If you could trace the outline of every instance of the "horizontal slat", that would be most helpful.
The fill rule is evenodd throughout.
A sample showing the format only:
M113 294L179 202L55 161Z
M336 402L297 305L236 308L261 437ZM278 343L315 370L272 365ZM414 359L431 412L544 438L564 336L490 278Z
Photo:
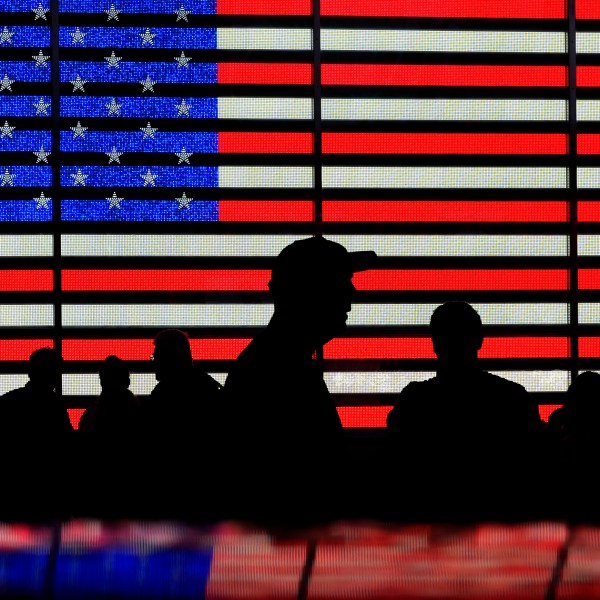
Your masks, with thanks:
M566 100L539 99L492 99L400 98L323 98L322 103L322 120L360 120L383 121L429 120L452 121L566 121L568 114L568 104ZM595 100L594 105L585 108L593 114L600 110L596 105L600 104Z
M62 382L63 394L67 396L98 396L101 391L100 381L97 373L62 374ZM129 388L136 396L144 396L149 394L157 383L154 373L131 373L130 378L131 382ZM225 382L226 373L211 373L209 374L222 384Z
M271 119L277 120L284 119L305 120L313 118L313 102L311 98L267 97L219 97L218 102L218 115L220 119L266 120Z
M565 32L555 31L512 31L460 30L407 30L403 29L385 30L361 29L322 29L321 34L321 49L325 51L368 51L391 52L458 52L527 53L567 53L567 38ZM581 42L587 47L594 42L586 40ZM272 48L280 48L277 44Z
M478 312L484 325L568 325L569 304L532 303L528 304L471 303L474 309ZM349 314L348 325L355 326L365 325L374 326L428 326L431 315L438 304L404 304L370 303L368 304L354 304Z
M567 169L559 167L381 167L366 167L324 166L323 171L323 185L327 188L410 188L415 189L456 188L491 189L551 188L567 189ZM582 174L582 187L598 187L598 169L583 169Z
M51 327L54 325L54 309L53 305L47 304L4 304L0 306L0 327L12 328Z
M533 235L328 235L327 237L342 244L349 250L375 250L379 256L424 256L464 257L469 256L568 256L569 248L568 236Z
M188 305L180 304L140 304L132 305L110 304L64 304L62 308L62 323L64 327L142 327L179 328L202 327L228 327L265 326L273 313L273 304L209 304Z
M4 234L0 236L0 257L45 257L52 256L53 252L53 239L51 235L35 234L31 235L27 234Z
M61 239L61 252L63 256L109 256L120 257L124 256L173 257L199 256L208 257L223 256L238 257L261 256L276 256L285 246L307 235L219 235L177 234L173 235L161 234L148 235L118 234L62 234Z
M405 386L414 381L423 381L434 376L435 372L328 372L324 377L330 392L334 394L392 394L399 393ZM494 374L522 385L531 393L544 392L565 392L569 386L570 376L568 371L554 371L489 371Z
M352 393L371 394L396 394L412 381L423 381L434 376L435 372L421 372L325 372L324 378L329 390L333 394L348 394ZM570 375L568 371L489 371L492 373L523 385L530 393L545 392L564 392L568 389ZM101 388L98 373L69 373L62 376L63 393L67 396L95 396L100 394ZM154 373L131 373L131 391L137 395L148 395L157 383ZM0 378L0 387L5 380L7 390L22 384L27 380L27 375L5 375ZM227 373L217 372L209 372L221 384L225 383Z
M274 312L272 304L93 304L62 304L62 327L264 327ZM569 305L560 303L500 304L481 304L473 303L473 307L478 311L485 325L568 325ZM396 326L426 326L437 304L354 303L347 322L349 326L391 327Z
M495 2L473 2L469 0L421 0L417 2L410 0L396 0L392 3L388 0L321 0L321 14L325 16L347 16L366 17L370 16L405 17L459 18L500 19L504 18L521 19L566 19L566 6L562 0L546 0L524 3L520 3L515 0L499 0Z
M323 218L325 222L407 222L411 223L448 222L528 222L564 222L568 221L567 203L563 201L526 200L516 201L487 201L483 200L463 201L417 200L366 200L344 201L324 200L323 205ZM600 208L596 213L600 216Z
M61 239L61 251L63 256L164 256L183 257L187 256L270 257L275 256L287 245L307 235L170 235L62 234ZM568 256L568 237L556 235L352 235L338 235L328 234L324 237L342 244L350 250L374 250L381 256Z
M249 27L241 28L217 28L217 49L222 50L303 50L312 51L312 30L304 28L253 28Z
M220 166L218 172L218 181L219 187L228 188L311 188L314 184L312 167L281 167L241 166Z

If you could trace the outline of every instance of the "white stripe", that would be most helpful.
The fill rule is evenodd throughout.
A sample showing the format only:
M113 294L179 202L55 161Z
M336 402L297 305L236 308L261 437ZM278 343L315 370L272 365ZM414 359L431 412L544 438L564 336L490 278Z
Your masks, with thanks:
M313 118L313 101L309 98L278 98L256 97L219 97L218 102L218 119L298 119L309 120Z
M533 303L529 304L485 304L472 303L473 308L479 313L484 325L559 325L568 324L569 314L569 308L568 304ZM432 313L439 304L353 304L348 321L348 326L428 326Z
M356 393L371 394L385 394L398 393L407 385L413 381L422 381L430 378L434 376L435 372L328 372L324 374L324 379L330 392L334 394L352 394Z
M413 189L454 188L511 189L528 188L550 188L567 189L567 169L563 167L361 167L327 166L323 168L323 184L325 188L409 188Z
M600 121L600 100L577 100L577 121Z
M580 324L600 324L600 303L578 303L578 316Z
M79 373L75 374L64 374L62 378L62 383L63 395L68 396L99 396L101 389L98 374L94 373ZM130 390L137 396L144 396L150 394L157 382L154 373L131 373L130 378L131 379ZM224 383L226 377L226 373L211 373L209 374L222 384Z
M26 374L0 374L0 395L4 394L17 388L22 387L27 383L29 379Z
M12 304L10 305L0 305L0 327L50 327L54 326L54 309L52 305L24 304Z
M224 235L218 234L196 235L167 235L163 234L147 235L115 234L62 234L61 239L61 248L62 256L169 256L174 257L203 256L210 257L217 256L240 257L256 256L265 257L275 256L286 246L294 241L309 236L305 235Z
M435 376L434 372L330 372L323 375L330 392L334 394L393 394L398 393L409 383L413 381L421 381ZM555 371L489 371L499 376L523 385L530 392L565 392L569 384L569 371Z
M563 392L567 390L570 382L570 375L569 371L553 370L551 371L489 371L492 373L520 384L524 386L528 392L532 393L541 392Z
M598 256L600 253L600 235L584 234L578 235L577 244L578 245L577 254L580 256Z
M440 256L444 257L475 256L568 256L569 246L568 235L538 235L534 236L528 235L339 235L328 235L327 237L343 245L350 251L368 249L376 251L379 256L421 256L425 257Z
M576 38L576 52L584 54L595 54L600 53L600 32L584 32L578 31Z
M270 51L287 50L312 50L312 30L297 28L230 28L217 28L217 49L222 50L266 50Z
M394 120L441 120L462 121L467 120L482 121L565 121L568 117L568 104L567 100L515 99L422 99L418 98L402 99L375 99L323 98L322 103L322 119L327 120L373 120L377 121Z
M8 235L0 235L0 257L28 257L53 256L53 239L51 235Z
M565 32L508 31L454 30L372 30L350 29L323 29L321 33L321 50L328 51L427 52L470 52L533 53L567 53L567 36Z
M590 189L595 189L600 187L600 168L594 167L577 167L577 180L579 188Z
M62 327L265 327L273 313L273 304L230 304L168 305L150 304L138 305L90 304L83 305L64 304L62 310ZM475 304L471 304L480 315L484 325L568 325L569 304ZM372 304L354 303L348 321L348 326L427 326L436 304Z
M273 312L273 304L221 304L200 304L196 305L172 304L119 305L113 304L102 305L98 304L80 305L64 304L62 310L63 327L157 327L164 328L173 327L177 328L202 327L241 327L250 326L259 327L267 324Z
M218 170L219 174L219 187L226 188L241 188L245 187L256 188L313 188L313 167L243 166L220 166Z

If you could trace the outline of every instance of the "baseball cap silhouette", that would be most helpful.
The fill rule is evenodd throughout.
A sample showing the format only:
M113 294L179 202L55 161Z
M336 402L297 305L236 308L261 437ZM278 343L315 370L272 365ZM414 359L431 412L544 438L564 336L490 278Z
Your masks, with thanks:
M343 245L320 236L316 236L298 240L285 247L280 253L275 260L269 285L270 290L279 289L300 288L325 285L337 276L351 277L353 273L370 269L376 264L377 254L373 251L361 251L349 252Z

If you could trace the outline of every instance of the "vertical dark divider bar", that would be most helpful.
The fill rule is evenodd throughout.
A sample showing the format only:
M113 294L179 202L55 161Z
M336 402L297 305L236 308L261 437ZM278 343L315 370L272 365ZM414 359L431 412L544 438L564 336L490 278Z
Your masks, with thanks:
M314 177L313 200L314 211L313 230L316 235L322 235L323 231L322 200L322 134L321 111L321 55L320 51L321 39L320 0L313 0L312 4L313 16L313 29L312 33L313 47L313 124L314 130L313 159ZM324 370L323 346L316 350L316 360L322 373Z
M566 0L568 12L568 50L569 120L569 186L568 193L569 215L569 264L570 330L571 382L577 374L579 359L579 333L578 302L579 298L578 281L578 269L579 265L578 256L578 193L577 166L578 162L577 149L577 83L576 10L576 0Z
M320 52L321 41L320 0L313 0L313 30L312 34L313 46L313 110L314 144L313 152L314 160L314 221L315 231L318 235L322 235L323 224L322 219L322 138L321 105L321 50Z
M51 135L52 141L52 200L53 268L53 288L54 326L53 337L56 350L62 355L62 320L61 241L61 202L60 169L61 165L60 154L60 80L59 45L59 0L50 0L51 20L51 58L52 100L52 131ZM63 387L59 383L59 394Z

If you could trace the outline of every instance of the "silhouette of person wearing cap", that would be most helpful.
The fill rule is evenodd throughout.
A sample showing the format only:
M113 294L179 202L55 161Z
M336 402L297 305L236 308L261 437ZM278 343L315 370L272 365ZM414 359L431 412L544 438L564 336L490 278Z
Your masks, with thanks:
M398 510L411 504L418 517L468 520L487 517L511 518L537 508L531 496L537 466L535 460L542 424L536 404L523 386L482 370L478 363L478 353L484 341L482 322L478 313L467 302L445 302L433 311L430 322L433 350L437 357L437 372L435 377L424 381L410 383L400 393L387 417L387 432L390 443L390 473L397 472L402 485L395 503Z
M185 332L177 329L167 329L159 332L155 338L152 360L157 382L150 395L142 399L140 410L140 427L145 456L146 480L145 484L149 489L143 504L150 517L185 517L190 519L203 518L210 510L209 505L212 483L209 474L214 472L212 468L216 458L214 450L215 439L218 435L220 424L219 414L221 385L207 373L194 363L189 337Z
M246 508L248 513L237 516L284 522L328 518L338 509L343 495L334 496L340 490L345 441L341 421L314 356L317 349L344 331L355 288L352 282L352 273L372 267L376 256L374 252L349 252L341 245L321 237L312 237L293 242L282 250L275 261L269 286L274 305L274 312L268 324L239 355L228 374L224 388L225 402L230 414L231 435L229 442L235 449L233 466L238 493L234 495L244 500L238 510Z
M70 503L72 478L67 465L75 458L75 434L61 397L56 391L62 372L62 357L54 348L39 348L32 352L27 363L27 372L29 379L24 386L10 391L0 397L0 443L5 461L3 475L3 497L0 503L0 518L48 519L68 516L71 507Z

